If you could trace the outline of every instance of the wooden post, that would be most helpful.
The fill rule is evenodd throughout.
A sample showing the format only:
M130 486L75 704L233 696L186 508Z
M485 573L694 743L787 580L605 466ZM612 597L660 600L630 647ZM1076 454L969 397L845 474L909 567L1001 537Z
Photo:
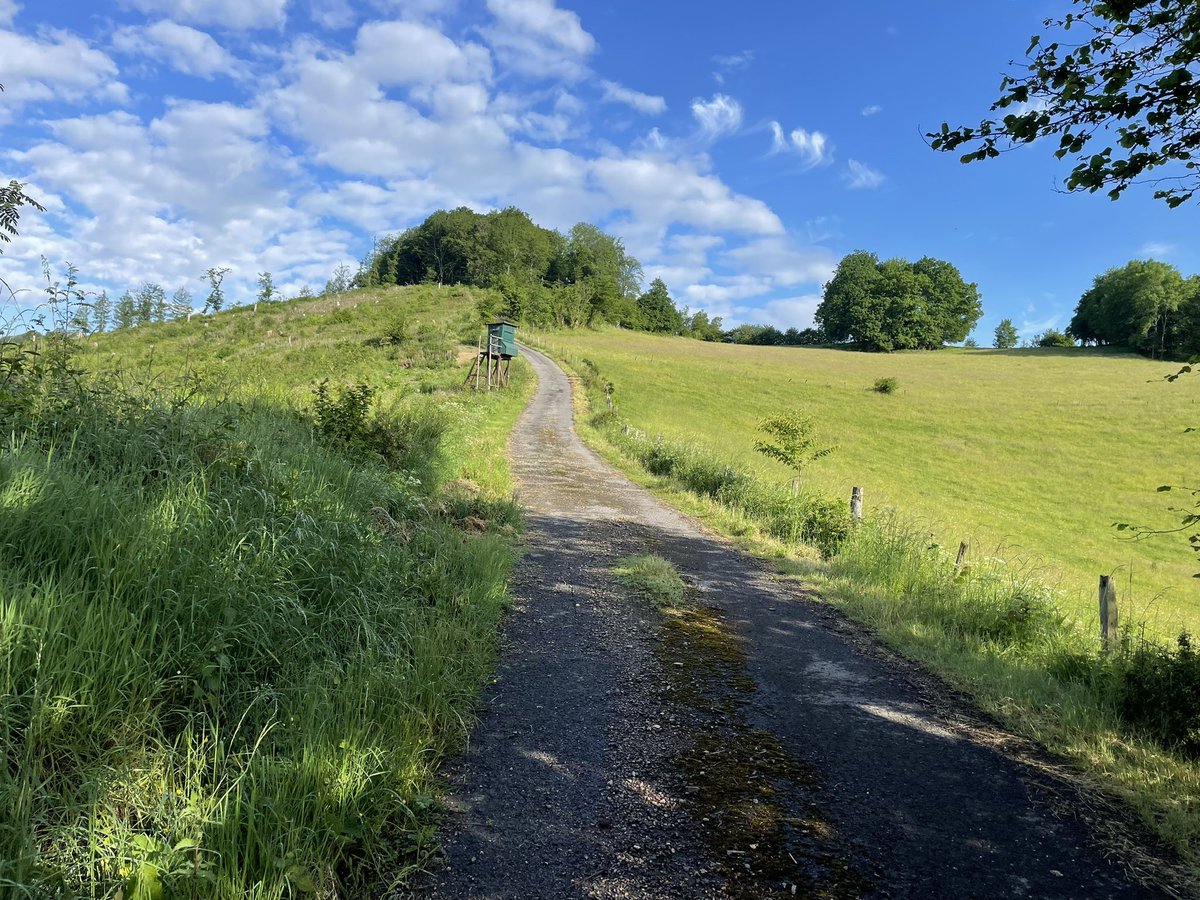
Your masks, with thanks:
M480 374L481 359L483 344L483 332L482 332L478 343L479 355L476 359L475 366L475 389L478 393L479 388Z
M799 479L794 477L791 481L791 495L793 498L798 497L799 493Z
M1099 607L1102 647L1105 653L1115 649L1118 636L1118 610L1116 588L1111 576L1101 575L1099 579Z
M861 522L863 513L862 511L863 503L863 488L859 486L853 486L851 495L850 506L852 521L856 523Z
M966 558L969 548L969 543L963 540L960 544L955 564L955 571L956 575L962 572L965 565Z

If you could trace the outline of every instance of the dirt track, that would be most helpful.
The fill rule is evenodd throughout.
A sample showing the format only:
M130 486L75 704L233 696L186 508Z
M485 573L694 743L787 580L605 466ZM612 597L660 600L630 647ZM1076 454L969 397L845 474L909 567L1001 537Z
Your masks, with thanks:
M416 887L419 896L466 898L873 896L928 897L1119 897L1161 895L1135 881L1074 810L1093 809L1026 744L1001 732L918 669L884 651L857 627L635 486L582 446L572 431L570 387L563 373L544 356L528 352L541 384L513 435L511 451L528 520L529 550L518 569L502 661L469 750L449 774L454 788L443 862ZM619 558L647 548L672 560L697 586L694 614L667 618L624 596L609 571Z

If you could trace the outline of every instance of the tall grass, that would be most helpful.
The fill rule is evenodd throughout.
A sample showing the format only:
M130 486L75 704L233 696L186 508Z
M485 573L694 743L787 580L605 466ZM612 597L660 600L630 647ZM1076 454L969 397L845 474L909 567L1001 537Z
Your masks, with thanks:
M366 896L394 882L428 849L434 770L441 754L464 738L474 698L492 663L495 631L514 554L515 508L495 493L443 481L461 468L443 449L484 448L461 440L471 418L487 425L492 451L519 410L521 392L481 404L393 397L375 421L395 438L393 455L375 456L331 438L302 404L257 398L238 386L229 394L161 380L131 385L127 373L100 379L65 364L26 375L8 369L0 399L0 850L0 894L11 896L237 897ZM162 342L171 325L139 338Z

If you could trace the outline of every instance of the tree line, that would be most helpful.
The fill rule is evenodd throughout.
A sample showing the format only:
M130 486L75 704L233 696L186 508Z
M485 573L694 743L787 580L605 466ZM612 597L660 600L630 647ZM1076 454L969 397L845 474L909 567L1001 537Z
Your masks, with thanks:
M642 331L692 336L704 340L722 339L721 319L677 307L662 279L654 279L644 291L642 264L625 249L623 242L590 223L579 222L565 234L535 224L527 213L514 207L482 214L464 206L451 210L438 210L414 227L379 240L353 280L353 286L436 284L458 284L493 289L496 293L481 311L485 316L503 316L525 324L540 327L572 327L611 324Z

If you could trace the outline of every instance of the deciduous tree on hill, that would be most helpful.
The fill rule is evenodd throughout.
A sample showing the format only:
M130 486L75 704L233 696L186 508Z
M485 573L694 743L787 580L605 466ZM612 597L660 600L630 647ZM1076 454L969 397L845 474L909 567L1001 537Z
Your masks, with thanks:
M657 278L652 281L649 289L638 297L637 306L639 315L640 327L647 331L674 334L680 333L683 327L683 317L675 305L663 280Z
M1010 349L1016 347L1019 339L1018 333L1011 319L1005 317L997 326L994 333L994 341L993 346L998 349Z
M1173 353L1179 330L1178 312L1188 295L1189 284L1174 266L1155 260L1134 261L1096 277L1091 288L1081 296L1069 327L1069 333L1085 343L1125 346L1140 352L1163 355Z
M983 313L976 285L966 282L951 263L927 257L914 262L896 259L881 262L874 253L859 251L844 257L826 288L823 299L815 314L816 323L831 341L851 341L866 350L887 351L909 349L932 349L964 340Z

